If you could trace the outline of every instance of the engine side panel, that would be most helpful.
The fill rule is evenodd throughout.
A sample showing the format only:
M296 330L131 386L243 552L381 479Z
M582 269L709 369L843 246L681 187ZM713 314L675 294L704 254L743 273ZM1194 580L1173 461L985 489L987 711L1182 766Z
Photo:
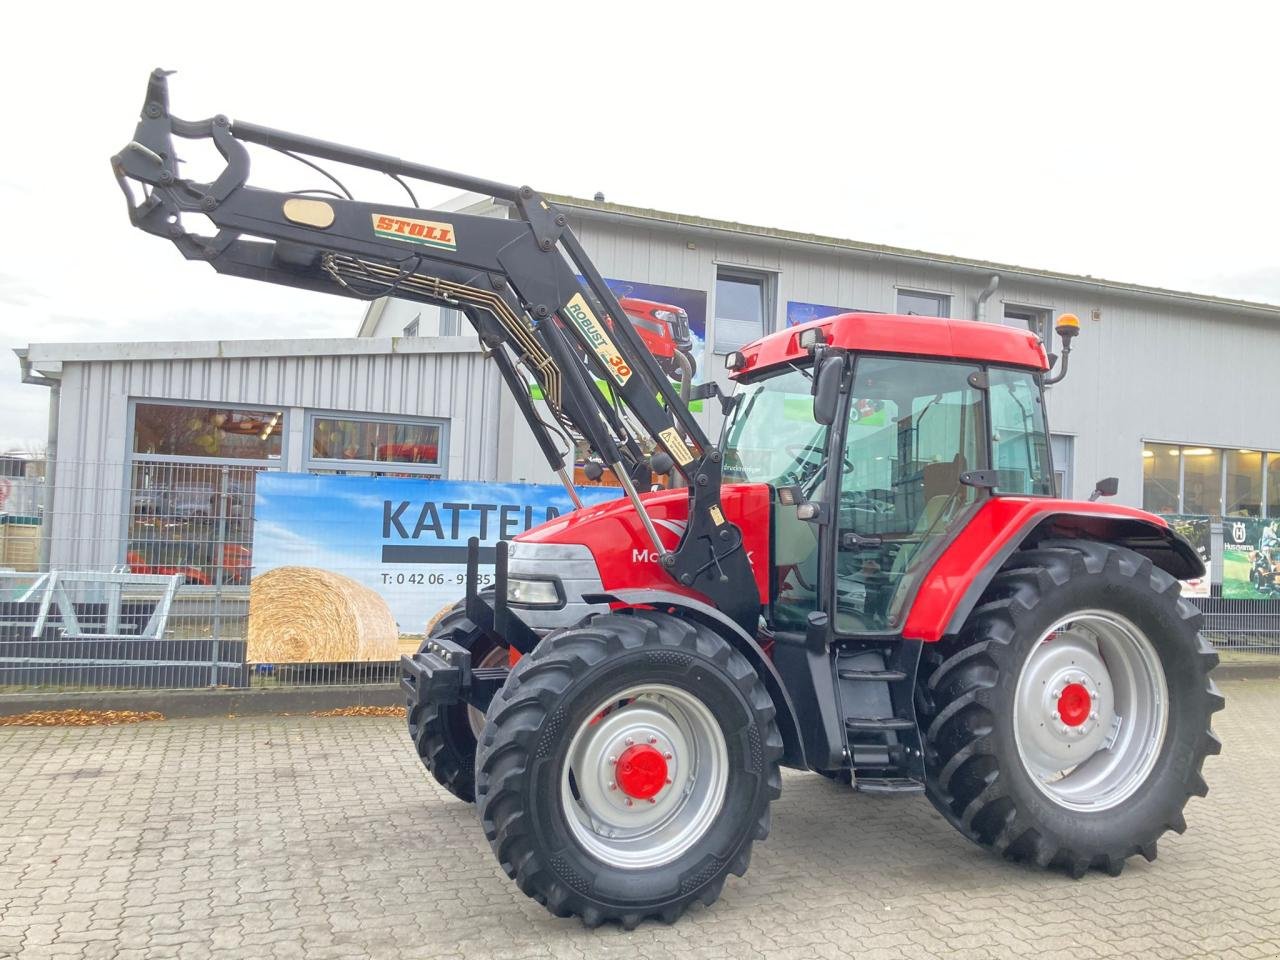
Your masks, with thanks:
M571 513L531 529L516 537L515 555L521 555L519 544L534 543L582 544L589 550L596 563L602 588L607 591L626 589L659 589L705 601L703 594L678 585L659 564L659 559L638 516L625 498L620 499ZM726 518L742 529L746 548L762 603L768 604L770 584L770 489L765 484L728 484L722 488L721 501ZM688 516L689 491L678 488L641 495L666 549L674 549L684 533Z

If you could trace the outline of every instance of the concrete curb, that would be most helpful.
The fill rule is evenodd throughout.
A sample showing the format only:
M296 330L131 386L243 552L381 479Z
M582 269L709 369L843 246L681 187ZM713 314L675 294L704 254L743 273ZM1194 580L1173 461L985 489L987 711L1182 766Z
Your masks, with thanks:
M1239 680L1269 680L1280 679L1280 655L1267 660L1262 660L1238 662L1222 662L1213 672L1212 677L1219 682Z
M404 695L398 684L372 684L333 686L299 687L252 690L184 690L97 692L54 692L42 694L0 695L0 716L20 714L38 710L60 710L64 709L158 711L168 719L306 713L352 706L404 706Z

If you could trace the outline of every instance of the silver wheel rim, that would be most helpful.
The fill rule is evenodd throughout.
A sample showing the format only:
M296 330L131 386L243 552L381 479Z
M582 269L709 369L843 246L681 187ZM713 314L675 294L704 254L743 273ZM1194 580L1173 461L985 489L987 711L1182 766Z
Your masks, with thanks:
M467 710L468 722L475 741L479 742L486 722L485 712L473 706L468 705ZM486 668L500 665L506 662L508 656L506 648L498 646L485 655L478 664L472 664L476 668Z
M1111 611L1087 610L1062 618L1041 636L1025 662L1018 678L1012 722L1020 761L1039 790L1060 806L1080 811L1103 811L1123 803L1145 782L1154 767L1164 741L1168 719L1168 688L1159 656L1150 639L1129 620Z
M631 687L598 704L572 737L561 777L561 805L570 831L585 851L598 860L619 868L648 869L672 862L690 849L711 827L723 807L728 777L727 745L721 727L705 704L691 693L667 684L648 684ZM652 797L629 795L619 772L619 760L630 750L656 751L665 761L666 780Z

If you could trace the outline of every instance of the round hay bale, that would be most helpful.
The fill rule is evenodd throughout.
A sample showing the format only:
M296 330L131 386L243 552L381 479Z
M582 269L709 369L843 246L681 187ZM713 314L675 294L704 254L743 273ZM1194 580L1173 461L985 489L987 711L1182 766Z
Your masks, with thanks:
M427 622L424 636L429 636L439 622L449 613L453 610L455 603L451 602L444 606L433 616Z
M256 663L382 661L398 659L398 626L384 600L376 592L343 575L316 568L288 566L273 569L252 579L247 637L247 660Z

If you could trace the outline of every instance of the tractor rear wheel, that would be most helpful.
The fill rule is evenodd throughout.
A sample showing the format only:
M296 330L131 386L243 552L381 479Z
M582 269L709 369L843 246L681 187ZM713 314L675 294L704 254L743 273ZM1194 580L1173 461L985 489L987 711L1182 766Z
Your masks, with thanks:
M957 639L941 643L922 672L919 705L926 738L926 785L929 798L946 819L970 839L1015 860L1062 868L1077 878L1093 866L1116 876L1133 853L1155 860L1157 839L1168 830L1185 831L1182 810L1190 796L1208 792L1200 771L1206 755L1221 751L1209 719L1224 703L1208 675L1219 659L1199 633L1201 613L1181 595L1178 582L1133 551L1097 541L1048 541L1015 554L997 574Z
M550 636L517 664L503 689L493 699L477 756L477 807L486 835L506 874L556 916L578 915L588 927L613 920L630 929L650 915L672 923L695 900L708 905L718 898L727 874L747 871L752 843L769 833L769 803L779 795L782 746L771 698L748 661L710 628L663 613L649 610L598 615L579 626Z
M465 703L433 708L430 704L411 702L407 720L410 736L421 760L437 781L456 797L468 803L474 802L474 771L476 744L484 725L484 713ZM507 661L507 650L484 634L465 614L465 600L460 600L431 630L420 651L432 640L446 638L470 651L474 667L500 666Z

